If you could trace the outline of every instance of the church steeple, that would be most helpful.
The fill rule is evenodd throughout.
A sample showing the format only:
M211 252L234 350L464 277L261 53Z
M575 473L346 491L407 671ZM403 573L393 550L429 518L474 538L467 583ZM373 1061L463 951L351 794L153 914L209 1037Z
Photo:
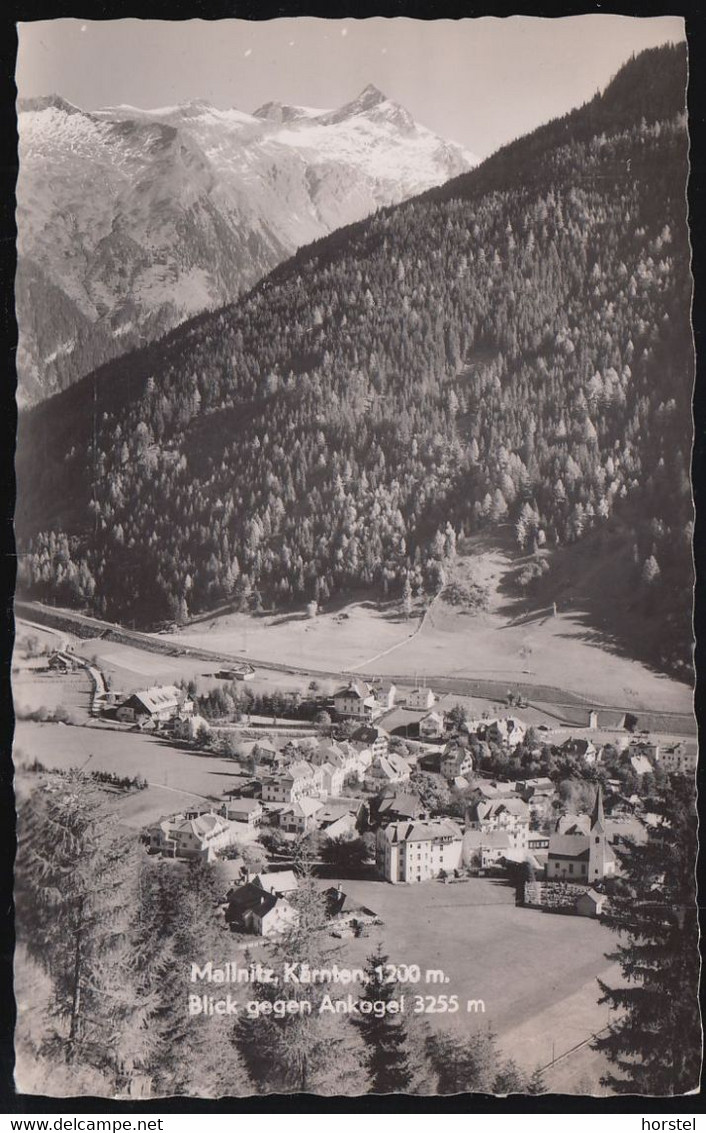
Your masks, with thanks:
M602 789L599 783L597 789L591 819L591 832L594 834L603 833L605 830L605 820L602 796Z

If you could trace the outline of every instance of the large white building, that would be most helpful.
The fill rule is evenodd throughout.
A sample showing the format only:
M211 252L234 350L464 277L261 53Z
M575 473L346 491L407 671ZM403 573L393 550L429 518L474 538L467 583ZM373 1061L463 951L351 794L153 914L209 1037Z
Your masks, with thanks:
M376 841L376 863L379 875L391 883L417 883L438 877L441 871L450 872L462 865L463 836L459 827L450 818L425 821L398 821L378 830Z

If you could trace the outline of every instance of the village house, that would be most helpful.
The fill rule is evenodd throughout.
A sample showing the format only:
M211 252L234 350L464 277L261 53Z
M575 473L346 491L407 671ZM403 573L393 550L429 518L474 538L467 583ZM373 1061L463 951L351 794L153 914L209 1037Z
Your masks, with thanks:
M357 902L344 892L340 884L337 886L328 888L323 893L326 903L326 912L329 920L337 929L346 928L352 929L361 926L383 923L378 914Z
M362 725L351 735L351 743L359 748L359 754L366 749L372 753L373 758L386 755L389 747L389 733L384 729L378 726L368 725Z
M464 864L485 870L499 865L511 849L510 838L507 832L503 830L497 830L485 832L478 829L465 831L463 838L463 860Z
M549 814L551 804L555 796L555 786L549 778L535 778L517 782L516 787L519 795L528 805L530 813L530 818L540 819Z
M283 870L285 871L262 872L255 874L250 880L262 889L268 892L273 892L278 895L289 897L299 889L297 875L291 870Z
M529 830L527 837L527 849L531 852L548 850L550 839L549 834L541 831L533 831Z
M440 773L448 780L453 780L460 776L467 777L472 774L474 766L473 757L469 749L458 743L452 742L445 747L440 759Z
M515 788L519 795L528 803L537 796L542 796L548 798L554 797L555 789L554 784L550 778L546 777L536 777L523 780L518 780L515 784Z
M205 813L182 813L161 819L148 830L150 850L172 857L184 859L202 859L209 862L214 860L218 852L232 844L235 839L234 825L222 816L209 811Z
M660 755L660 745L657 741L650 740L648 734L644 734L629 744L629 751L630 755L637 754L644 756L653 764L659 761Z
M604 909L607 899L605 894L601 894L592 888L576 897L575 908L577 915L595 918L601 915Z
M316 815L324 805L319 799L304 795L295 799L291 805L281 812L279 819L280 828L286 833L302 836L307 834L317 828Z
M336 817L324 822L321 817L321 811L317 816L317 821L320 832L331 842L339 838L354 837L357 833L357 824L355 814L351 811L341 813Z
M285 897L267 891L252 882L231 891L225 916L226 922L232 931L267 937L278 935L298 922L298 912Z
M48 660L48 668L52 671L64 674L72 672L77 666L76 659L67 653L60 651L56 651L51 654Z
M187 716L193 712L193 703L182 690L172 685L156 686L131 694L116 710L116 718L123 722L137 722L142 719L163 722L179 716Z
M356 679L348 685L338 689L333 695L333 705L337 714L342 717L350 717L358 719L372 720L382 712L372 688L364 681Z
M399 791L394 787L387 787L370 803L370 821L372 825L383 825L402 820L411 820L426 817L424 807L418 795Z
M340 745L333 741L326 740L319 743L309 751L307 753L307 761L314 766L320 766L326 763L336 767L345 768L346 762L346 755Z
M258 827L262 821L264 814L263 807L258 800L251 798L235 798L224 804L222 809L225 817L232 822L241 823L254 828Z
M388 752L387 755L375 757L365 773L365 786L367 790L376 792L388 785L407 782L410 777L410 766L402 757L392 752Z
M526 803L517 797L509 796L501 798L481 800L470 810L468 828L488 833L498 830L508 833L511 848L526 848L529 828L529 809Z
M343 789L345 777L344 771L342 767L335 767L331 764L327 762L320 766L321 782L321 792L326 797L340 795Z
M554 832L560 835L576 835L580 834L589 835L591 826L591 816L587 814L577 814L568 813L560 815L556 822Z
M484 726L485 739L492 742L510 747L515 747L523 741L526 734L526 726L522 721L510 716L503 719L492 720Z
M430 773L439 774L442 754L442 749L435 745L434 747L420 752L417 757L417 767L420 771L424 771Z
M641 776L647 774L651 774L653 770L652 764L645 754L641 753L630 754L630 763L633 770L636 774Z
M698 756L696 745L688 745L682 741L662 748L659 755L659 763L667 774L695 774Z
M516 795L516 784L511 781L501 781L487 780L480 778L475 778L470 782L470 787L475 796L479 799L494 799Z
M277 821L280 828L285 834L292 835L299 837L308 834L317 829L318 825L316 818L317 814L323 806L323 802L316 796L303 795L294 799L291 804L284 806L277 815Z
M571 737L558 747L558 752L563 755L582 758L585 763L590 765L595 763L598 755L598 750L591 740L584 738L577 738Z
M421 718L419 722L419 735L421 739L435 739L440 738L445 734L446 728L446 720L444 714L438 711L431 711Z
M318 768L314 769L308 762L299 761L290 765L284 773L262 780L262 801L266 802L291 804L295 800L303 796L316 795L319 791L321 780Z
M416 883L438 877L442 871L447 873L459 868L462 863L463 837L460 828L450 819L423 820L395 822L379 829L376 838L376 862L378 873L386 880L393 883L403 882Z
M341 818L350 816L353 821L352 829L363 828L367 818L367 806L361 799L355 798L325 800L322 810L317 814L317 821L320 829L326 830L333 824L338 822Z
M607 838L601 786L597 790L588 835L579 828L576 833L556 833L550 836L546 875L548 880L568 880L593 883L615 873L615 856Z
M386 682L374 688L374 694L378 704L383 711L388 711L394 707L396 698L396 686L390 682Z
M220 669L215 674L217 679L233 681L243 681L252 679L255 674L255 669L248 663L236 667Z
M260 765L264 765L272 769L275 769L286 766L287 760L287 756L266 739L255 743L250 750L250 755L255 762Z
M431 709L435 702L436 698L432 689L428 687L418 687L411 691L407 696L406 703L406 707L410 709L427 711Z

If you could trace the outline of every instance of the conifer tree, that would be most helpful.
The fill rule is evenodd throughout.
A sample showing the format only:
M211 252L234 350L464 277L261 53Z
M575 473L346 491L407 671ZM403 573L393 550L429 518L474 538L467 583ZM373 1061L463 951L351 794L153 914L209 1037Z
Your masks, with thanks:
M196 1094L200 1096L242 1095L251 1092L252 1086L239 1057L230 1044L227 1024L221 1016L190 1015L187 1009L189 995L209 991L209 986L190 983L191 964L203 965L211 959L217 968L230 958L229 931L218 921L216 878L212 865L200 862L181 864L149 861L142 864L139 899L129 940L134 959L132 979L135 1001L142 1005L142 1013L123 1036L123 1045L144 1072L150 1074L155 1094Z
M131 957L126 935L135 893L137 842L122 832L116 818L107 810L102 792L78 772L52 778L28 796L19 810L15 893L18 931L30 955L51 977L53 994L51 1014L58 1021L51 1053L72 1064L93 1067L119 1085L123 1069L118 1052L120 1036L130 1016L138 1009L130 992Z
M296 921L271 941L267 962L278 981L258 984L257 999L274 1004L278 1001L309 1003L311 1008L282 1015L262 1014L254 1018L241 1013L232 1032L232 1041L258 1093L277 1092L307 1092L329 1094L360 1093L360 1041L345 1016L321 1008L325 998L335 999L327 982L287 982L284 977L286 967L298 974L300 964L310 969L330 967L337 949L326 940L329 925L325 894L316 885L306 853L303 847L298 865L298 890L289 900L298 913Z
M493 1091L499 1072L499 1058L494 1034L488 1030L469 1035L451 1032L434 1035L430 1042L431 1059L438 1076L438 1094L446 1094L469 1092L489 1093Z
M355 1020L365 1044L365 1063L368 1071L370 1092L384 1094L409 1092L413 1081L413 1074L410 1056L407 1028L401 1014L388 1014L386 1010L384 1014L362 1014ZM391 1001L399 998L399 988L397 984L386 980L384 974L389 958L378 944L376 951L369 956L365 966L366 981L360 999L382 1004L387 1007Z
M683 1093L698 1086L701 1050L701 1033L698 1003L699 970L698 925L694 875L697 839L693 781L687 777L672 776L667 789L650 803L657 820L646 826L646 842L616 849L626 878L612 900L606 923L624 940L608 958L619 962L626 984L615 989L599 979L603 1001L619 1014L607 1035L599 1037L593 1046L607 1056L615 1069L601 1080L617 1093L636 1093L661 1096Z

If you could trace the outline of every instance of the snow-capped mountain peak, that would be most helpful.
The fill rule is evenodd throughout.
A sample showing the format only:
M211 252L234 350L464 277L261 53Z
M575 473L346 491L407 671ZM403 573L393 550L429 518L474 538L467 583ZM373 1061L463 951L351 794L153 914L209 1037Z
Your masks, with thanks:
M233 108L221 109L202 99L149 110L123 105L85 112L55 95L19 104L20 170L17 187L19 351L21 394L27 400L68 384L99 363L171 328L186 317L231 301L299 247L390 204L397 203L471 168L478 161L470 152L418 125L409 113L371 84L336 111L269 101L252 114Z

